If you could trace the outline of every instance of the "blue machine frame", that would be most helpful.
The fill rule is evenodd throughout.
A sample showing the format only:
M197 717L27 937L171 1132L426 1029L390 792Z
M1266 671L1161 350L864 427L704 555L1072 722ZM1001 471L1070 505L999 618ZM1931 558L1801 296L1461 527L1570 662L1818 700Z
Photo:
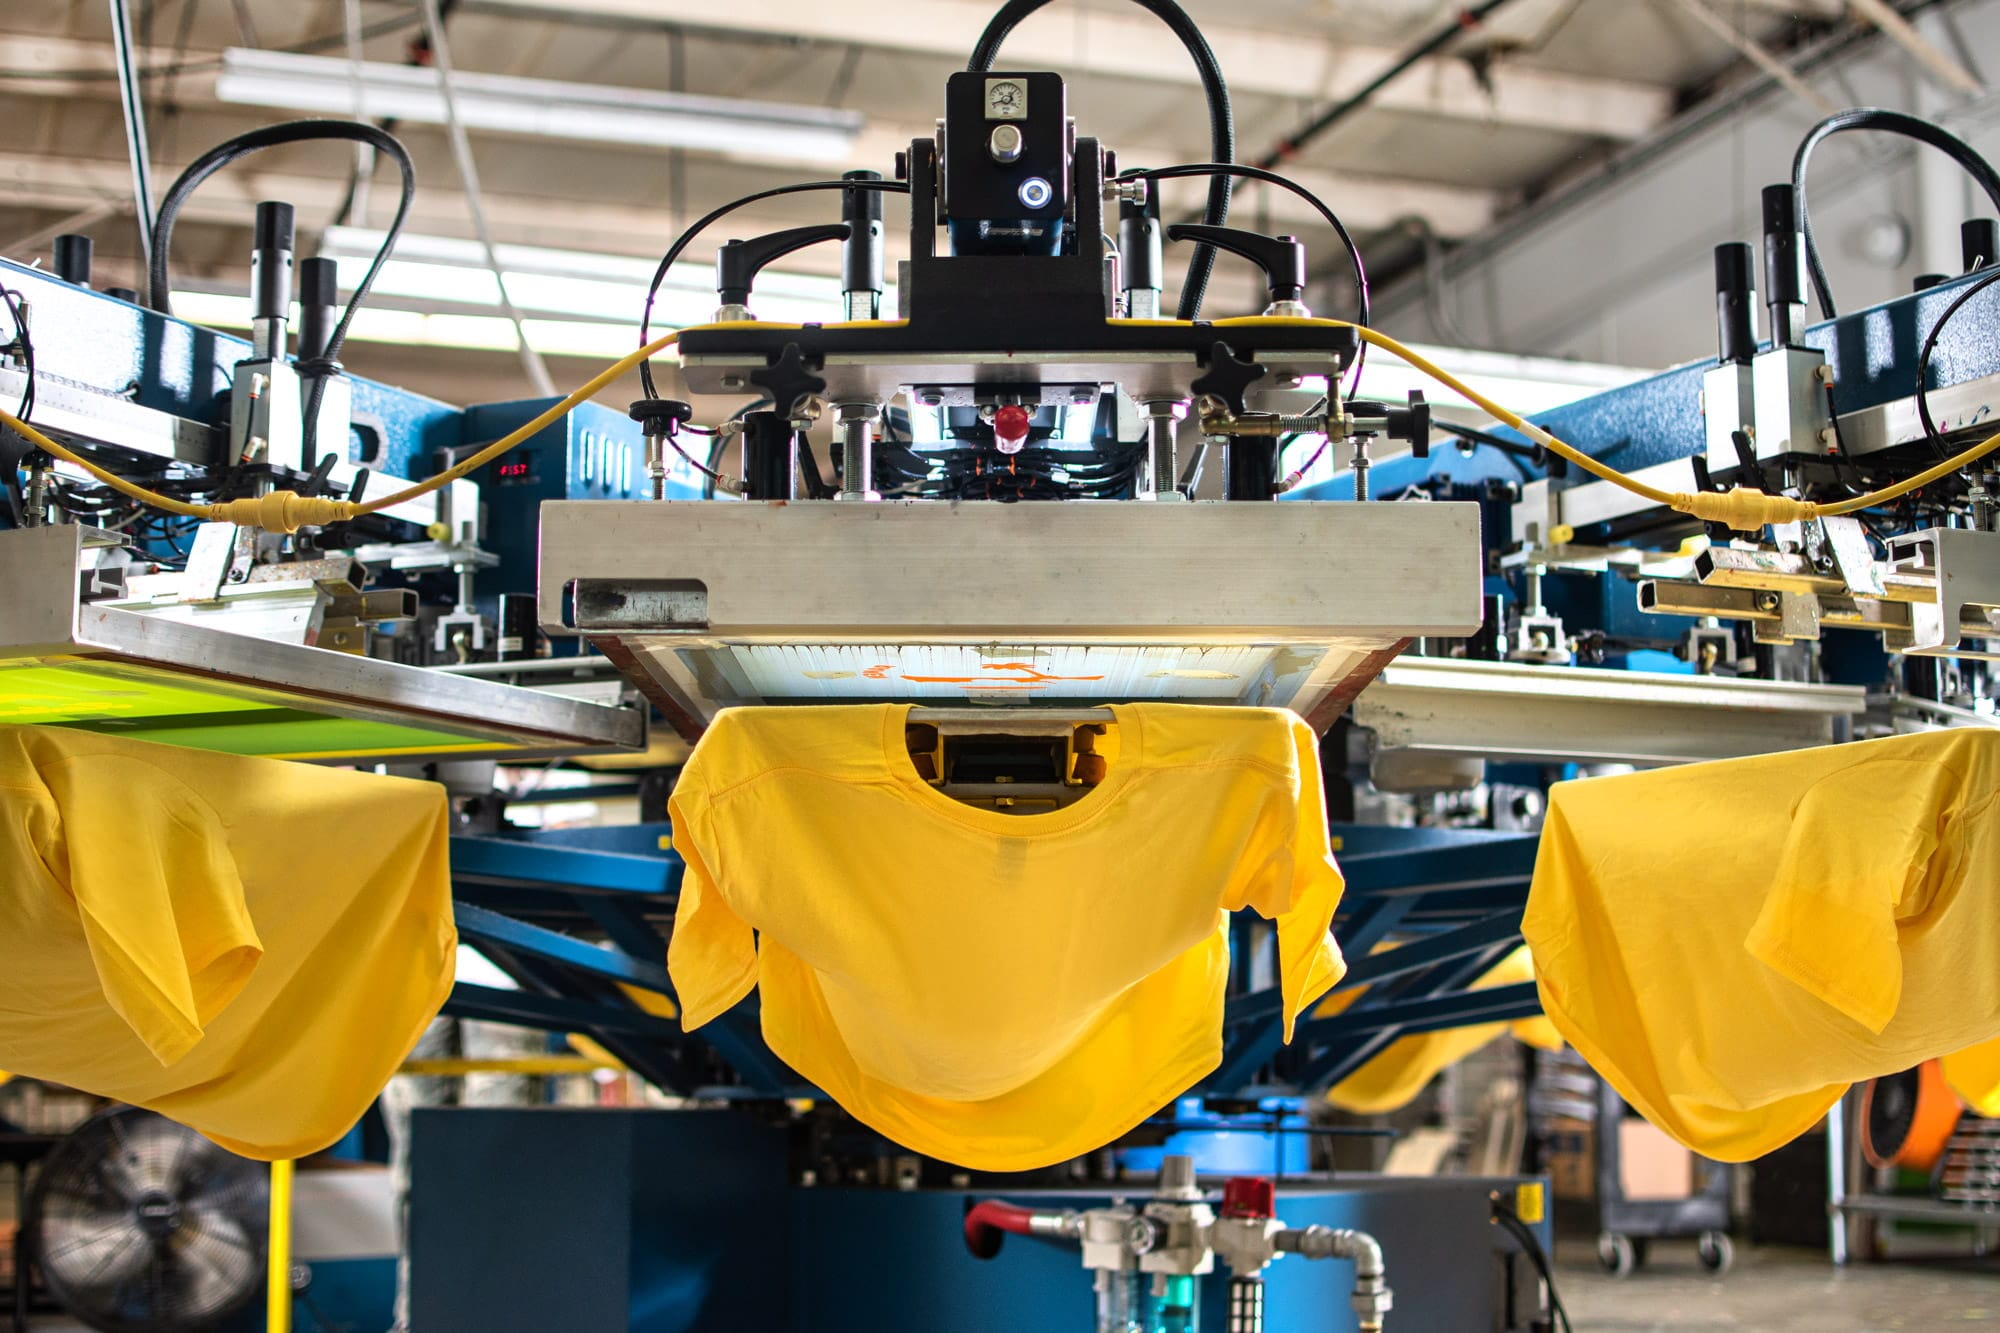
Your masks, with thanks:
M1075 1247L1011 1236L996 1259L974 1259L962 1241L964 1212L991 1192L960 1188L901 1190L805 1181L789 1162L785 1126L712 1110L665 1111L420 1107L411 1121L411 1324L430 1333L488 1333L496 1329L627 1329L634 1333L863 1333L919 1329L948 1333L1080 1333L1093 1327L1091 1280ZM1532 1271L1490 1219L1492 1193L1510 1194L1521 1181L1456 1178L1297 1182L1278 1187L1276 1214L1288 1224L1365 1229L1383 1244L1396 1303L1390 1326L1436 1331L1523 1327L1541 1304ZM1266 1270L1266 1327L1293 1333L1352 1329L1350 1264L1286 1257ZM1071 1190L1008 1190L1007 1199L1030 1208L1079 1209L1107 1205L1109 1186ZM1201 1327L1227 1329L1227 1282L1202 1283ZM1551 1232L1545 1219L1532 1225L1545 1248Z
M1716 364L1706 357L1535 415L1536 423L1583 452L1628 472L1697 456L1707 449L1702 404L1703 375ZM1843 416L1911 397L1914 392L1922 341L1954 298L1980 276L1970 275L1809 326L1801 345L1824 352L1834 377L1833 408ZM1440 444L1427 460L1405 455L1380 462L1371 471L1371 493L1384 497L1433 480L1475 485L1491 480L1519 482L1547 477L1547 470L1484 448L1468 454ZM1970 301L1939 340L1930 360L1930 390L2000 375L2000 293ZM1352 500L1353 476L1344 473L1287 494L1286 500ZM1560 489L1596 481L1574 469L1554 484ZM1969 426L2000 412L1998 400L1966 422ZM1495 426L1493 433L1528 444L1518 432Z
M1403 1034L1528 1017L1540 1011L1532 982L1472 991L1468 986L1520 944L1520 920L1538 841L1531 835L1337 825L1347 888L1334 932L1351 964L1341 990L1367 985L1370 995L1338 1015L1301 1021L1278 1088L1254 1081L1281 1052L1279 1000L1274 987L1243 990L1228 1003L1223 1061L1190 1095L1254 1097L1278 1091L1317 1092L1338 1082ZM454 837L451 855L461 934L517 981L519 992L460 983L446 1008L459 1015L590 1034L661 1086L687 1094L701 1088L702 1067L677 1022L646 1010L624 986L673 996L660 924L671 917L684 864L671 848L671 826L652 824L514 838ZM754 994L701 1032L701 1040L733 1070L732 1094L778 1098L814 1095L763 1045ZM1255 920L1240 914L1233 926L1239 959L1254 949ZM591 944L559 927L606 934L610 944ZM1411 938L1393 951L1372 952L1393 933Z

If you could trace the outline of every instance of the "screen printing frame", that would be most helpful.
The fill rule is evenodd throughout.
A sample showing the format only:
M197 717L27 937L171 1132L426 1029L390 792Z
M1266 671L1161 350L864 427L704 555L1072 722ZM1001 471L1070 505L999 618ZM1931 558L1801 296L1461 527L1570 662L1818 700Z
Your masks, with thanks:
M8 594L0 603L0 697L10 667L50 668L130 681L135 697L150 688L212 694L219 704L209 723L191 722L185 710L57 719L142 740L201 745L195 728L224 729L240 714L242 726L291 725L308 732L321 721L362 723L373 742L356 747L254 748L248 753L332 762L520 759L641 750L647 741L644 711L327 649L271 640L93 604L80 596L80 577L87 551L115 540L97 529L65 525L0 533Z

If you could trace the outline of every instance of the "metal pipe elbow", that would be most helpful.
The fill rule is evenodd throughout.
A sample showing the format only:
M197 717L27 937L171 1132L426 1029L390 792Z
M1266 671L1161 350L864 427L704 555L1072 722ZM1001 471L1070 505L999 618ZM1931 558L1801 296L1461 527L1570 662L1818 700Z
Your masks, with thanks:
M1381 1245L1371 1234L1357 1230L1315 1226L1281 1231L1275 1239L1278 1249L1295 1253L1309 1259L1349 1259L1355 1264L1355 1284L1350 1298L1362 1333L1380 1333L1386 1315L1393 1306L1393 1293L1386 1283L1386 1269Z

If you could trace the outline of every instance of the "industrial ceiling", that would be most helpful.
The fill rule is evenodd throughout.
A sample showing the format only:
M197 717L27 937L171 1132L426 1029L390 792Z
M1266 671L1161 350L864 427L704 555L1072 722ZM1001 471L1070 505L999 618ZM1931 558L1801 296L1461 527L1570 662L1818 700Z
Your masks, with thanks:
M989 0L768 0L726 7L702 0L470 0L445 6L450 61L457 71L619 90L672 91L858 113L862 122L841 158L810 163L751 128L713 150L601 142L588 123L548 136L500 124L469 131L495 241L655 259L689 219L750 191L859 166L888 170L895 149L930 131L945 74L962 65L992 9ZM1286 170L1329 202L1355 233L1379 276L1415 262L1425 246L1468 239L1537 194L1591 172L1717 90L1755 73L1746 50L1788 51L1854 21L1837 0L1514 0L1458 34L1287 159ZM60 230L84 230L98 241L100 283L131 281L137 244L107 7L101 0L0 6L0 252L31 254ZM315 52L332 70L348 69L347 18L359 17L365 61L390 66L426 62L419 7L401 0L132 0L156 191L201 150L236 132L303 112L220 100L217 77L229 48ZM1239 160L1255 161L1460 15L1461 5L1437 0L1188 0L1231 82ZM1131 166L1209 158L1208 118L1193 65L1164 25L1123 0L1065 0L1028 19L1007 43L1002 65L1057 68L1069 75L1072 113ZM181 283L241 284L253 202L278 197L297 204L304 245L344 213L355 159L351 149L312 145L268 152L217 177L189 205L174 248ZM471 236L470 215L442 126L399 122L422 182L409 230L431 236ZM1319 273L1340 274L1339 248L1302 203L1280 192L1254 186L1239 192L1238 216L1302 235ZM822 217L824 197L796 196L746 208L713 241ZM383 226L395 192L385 169L350 223ZM1202 186L1181 180L1164 196L1173 213L1198 205ZM799 272L827 271L838 255L828 247L786 261ZM1217 291L1251 293L1248 273L1228 267ZM1322 299L1345 305L1344 279L1331 275Z

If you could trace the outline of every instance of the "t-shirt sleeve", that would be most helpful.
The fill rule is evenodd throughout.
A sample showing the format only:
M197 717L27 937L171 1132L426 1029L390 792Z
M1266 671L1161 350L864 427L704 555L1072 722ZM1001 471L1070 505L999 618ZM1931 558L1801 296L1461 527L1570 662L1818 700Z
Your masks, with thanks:
M699 790L678 787L669 802L675 849L686 863L668 951L668 970L676 990L684 1031L697 1029L738 1003L757 983L757 960L753 931L729 905L720 886L720 852L711 833L705 801Z
M63 759L44 765L40 774L60 812L65 865L57 868L73 898L105 999L164 1066L176 1063L200 1041L207 1025L237 997L263 953L220 816L182 782L154 763L103 753Z
M1333 987L1345 973L1345 963L1329 928L1344 889L1344 880L1332 855L1316 736L1302 720L1291 720L1297 784L1288 806L1289 828L1282 832L1280 844L1246 887L1241 901L1223 904L1230 909L1249 907L1276 921L1284 1040L1290 1042L1298 1015Z
M1924 884L1951 790L1951 773L1938 764L1910 761L1883 761L1847 766L1812 785L1794 808L1786 840L1762 910L1744 944L1760 961L1875 1034L1882 1032L1896 1012L1903 982L1898 920L1911 893Z

